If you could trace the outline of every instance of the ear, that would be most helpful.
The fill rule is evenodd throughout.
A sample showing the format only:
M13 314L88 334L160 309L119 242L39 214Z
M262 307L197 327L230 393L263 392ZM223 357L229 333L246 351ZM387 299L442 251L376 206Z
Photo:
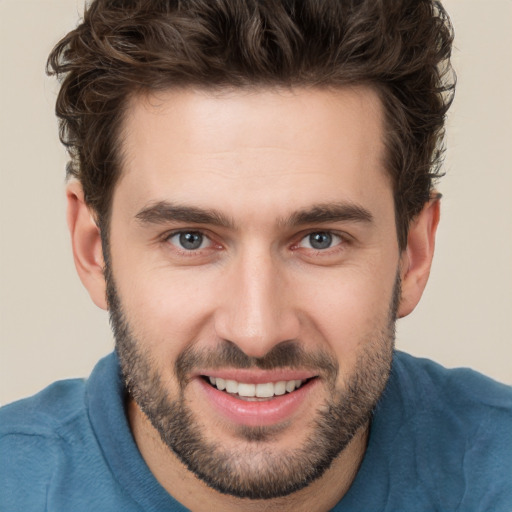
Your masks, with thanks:
M99 307L106 310L107 308L105 279L103 274L104 262L101 240L100 231L89 208L85 203L83 190L80 182L74 181L69 183L66 189L67 203L67 222L71 237L74 261L79 276L82 283L88 291L94 303Z
M436 197L427 203L417 217L413 220L409 229L407 245L401 256L401 275L402 283L400 304L397 312L399 318L406 316L412 312L418 303L426 286L430 272L434 252L436 232L440 216L440 198Z

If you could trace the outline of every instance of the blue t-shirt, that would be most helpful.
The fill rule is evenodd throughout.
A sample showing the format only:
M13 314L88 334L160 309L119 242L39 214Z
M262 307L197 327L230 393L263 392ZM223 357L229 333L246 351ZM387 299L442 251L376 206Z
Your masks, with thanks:
M512 512L512 388L495 382L471 370L447 370L432 362L396 352L390 379L373 417L367 451L358 473L348 492L333 510L337 512L405 512L448 511L475 512L479 511ZM144 462L132 437L124 411L125 394L116 355L112 354L100 361L87 381L73 380L57 382L33 397L0 408L0 511L102 512L113 511L133 512L142 510L159 512L187 510L161 487Z

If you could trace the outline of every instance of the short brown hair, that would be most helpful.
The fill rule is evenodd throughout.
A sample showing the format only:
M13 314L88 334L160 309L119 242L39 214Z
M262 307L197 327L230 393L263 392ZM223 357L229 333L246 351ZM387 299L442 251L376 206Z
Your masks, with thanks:
M453 36L451 24L440 2L432 0L94 0L86 9L81 24L57 44L48 58L47 71L63 79L55 110L60 120L60 136L71 156L67 172L82 182L87 203L96 213L101 225L107 227L113 190L120 173L119 139L125 106L131 94L178 87L197 86L204 88L240 87L338 87L357 84L369 85L378 92L383 103L386 120L387 169L393 184L399 246L406 247L409 223L431 197L434 181L440 174L445 115L452 100L455 82L449 61Z

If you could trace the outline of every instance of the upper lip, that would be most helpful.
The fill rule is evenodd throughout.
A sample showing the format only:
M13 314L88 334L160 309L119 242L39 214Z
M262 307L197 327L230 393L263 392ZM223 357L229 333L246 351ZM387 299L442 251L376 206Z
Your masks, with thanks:
M274 382L297 380L306 380L319 375L309 370L297 370L283 369L271 370L247 369L228 369L205 370L197 373L196 376L221 378L227 380L233 380L239 382L255 384Z

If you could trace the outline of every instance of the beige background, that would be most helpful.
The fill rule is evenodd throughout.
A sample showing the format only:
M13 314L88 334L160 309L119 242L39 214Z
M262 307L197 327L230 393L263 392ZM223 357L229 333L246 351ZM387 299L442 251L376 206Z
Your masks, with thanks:
M64 172L66 156L58 141L53 109L56 85L44 75L45 59L54 43L76 24L82 0L0 0L0 163L1 167L0 196L0 404L35 392L56 379L88 375L97 359L113 347L106 314L94 306L75 275L64 217ZM444 194L442 221L431 282L417 311L398 325L398 347L418 355L430 357L447 366L470 366L512 385L512 92L512 0L446 0L445 5L452 17L456 32L455 62L459 78L458 94L449 119L447 173L439 188Z

